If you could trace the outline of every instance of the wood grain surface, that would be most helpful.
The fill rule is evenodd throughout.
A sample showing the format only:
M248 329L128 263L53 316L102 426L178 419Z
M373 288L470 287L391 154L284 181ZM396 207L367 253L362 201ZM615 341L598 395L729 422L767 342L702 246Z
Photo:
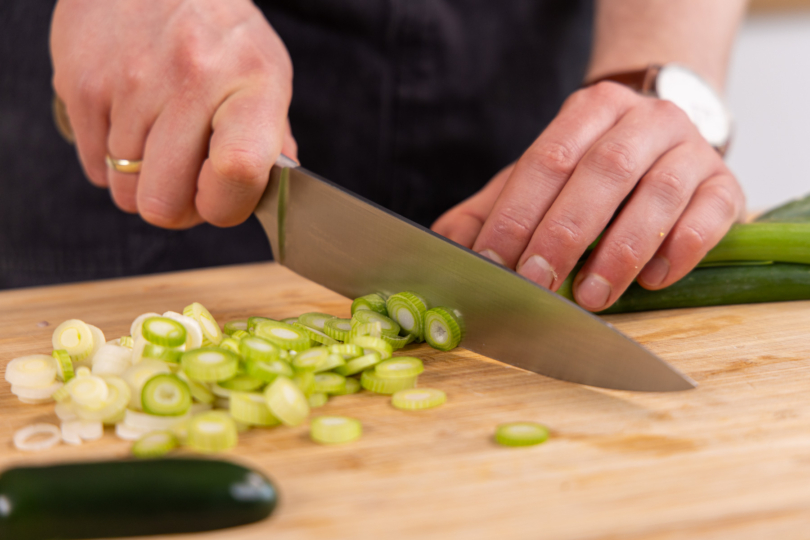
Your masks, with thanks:
M558 381L518 370L461 349L444 354L423 346L413 349L427 364L419 385L446 390L449 403L434 410L409 413L393 409L385 397L366 393L336 398L316 412L354 416L364 422L364 438L346 446L322 447L309 441L306 427L251 430L241 436L239 447L225 456L261 470L273 478L281 491L281 504L271 519L250 526L192 536L211 540L412 538L461 539L786 539L810 536L810 302L796 302L669 311L609 317L610 322L700 382L698 390L668 394L647 394L602 390ZM256 314L279 318L317 310L347 317L350 302L271 263L0 293L0 366L23 354L50 352L50 332L63 319L79 318L100 327L110 339L127 334L131 320L144 311L180 310L193 300L204 303L220 322ZM17 464L124 457L131 446L108 431L102 440L75 447L63 445L39 454L20 453L10 443L14 431L34 421L57 422L52 405L31 406L20 403L3 380L0 384L0 469ZM553 429L553 437L541 446L518 449L498 447L491 439L496 424L518 420L540 421Z

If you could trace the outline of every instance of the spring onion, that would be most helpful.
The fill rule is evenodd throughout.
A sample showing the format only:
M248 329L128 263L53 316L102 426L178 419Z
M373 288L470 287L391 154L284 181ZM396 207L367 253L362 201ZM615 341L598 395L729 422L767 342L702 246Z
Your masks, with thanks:
M416 386L417 377L385 378L380 377L376 373L374 368L369 368L362 372L361 381L362 387L373 392L383 394L392 394L401 390L413 388Z
M412 333L405 336L393 336L384 334L379 337L391 345L393 350L397 350L414 341L415 337Z
M339 393L345 391L346 385L346 378L335 373L329 372L324 373L318 373L314 375L315 383L313 391L315 393L325 393L330 394Z
M153 312L149 312L138 316L133 322L130 328L130 335L134 343L138 338L142 337L141 329L144 321L149 318L153 317L157 317L162 316L158 313Z
M412 292L405 291L395 294L388 298L387 305L389 316L393 319L398 322L404 332L410 334L414 335L417 340L422 341L424 334L424 316L427 309L427 304L424 299Z
M189 378L183 371L179 371L177 374L188 386L192 396L192 398L201 404L211 404L214 400L215 397L206 384Z
M226 450L236 446L238 439L237 427L233 419L226 413L215 411L210 411L198 415L192 418L188 424L187 445L200 452L214 452Z
M346 341L347 338L352 328L351 319L345 319L333 318L326 321L323 330L326 335L338 341Z
M302 330L293 326L284 323L272 321L263 321L258 323L254 330L254 334L267 340L281 348L289 350L302 351L310 348L311 341L308 335Z
M252 316L248 318L248 327L247 329L250 334L254 333L257 325L262 322L269 321L274 322L278 322L274 319L264 317L256 316Z
M163 317L169 318L178 322L183 325L186 330L187 334L185 349L190 350L203 346L204 337L202 328L199 322L192 318L173 311L168 311L163 314Z
M300 324L321 331L325 330L324 329L325 324L328 320L336 318L334 316L329 314L316 312L310 312L299 315L296 322Z
M90 375L85 377L76 377L66 384L66 388L73 402L82 407L89 409L98 409L102 408L109 395L108 386L102 377Z
M157 345L164 347L177 347L185 344L187 336L186 328L180 323L167 317L150 317L143 321L141 331L144 338L151 343Z
M316 347L299 353L291 362L292 367L297 371L309 371L313 372L318 371L321 366L325 364L326 360L330 356L329 349L325 347Z
M57 375L58 379L64 382L67 382L74 377L73 363L67 351L63 349L59 349L52 352L52 357L56 360ZM7 368L6 367L8 373L8 366Z
M100 407L89 407L83 406L74 400L74 410L77 416L81 419L87 421L103 422L109 424L113 424L120 420L125 410L131 399L131 390L128 385L123 379L113 376L104 376L100 377L107 386L107 396Z
M310 436L313 441L322 444L333 444L350 442L359 438L362 434L362 424L357 420L352 418L339 416L321 416L313 419L310 428Z
M445 307L438 307L428 310L425 314L425 339L431 347L444 351L448 351L458 346L464 335L464 327L462 319L458 313Z
M345 360L349 360L363 355L364 353L362 348L357 345L353 344L339 344L337 345L333 345L328 348L331 354L338 354L342 356Z
M142 458L154 458L162 456L170 452L177 446L178 442L176 436L170 431L154 431L144 435L136 441L132 447L132 452L135 457Z
M118 339L118 345L131 349L132 349L134 345L134 341L132 337L130 336L123 336Z
M97 375L108 374L120 376L132 365L133 350L113 343L106 343L93 355L92 362L92 374Z
M397 321L389 317L373 311L367 310L362 310L355 313L351 319L351 324L353 328L359 325L373 323L379 323L383 334L395 335L400 334L401 326Z
M240 341L232 337L224 337L217 347L223 349L229 350L241 356L239 349L239 345ZM246 333L245 333L247 335L251 335Z
M155 375L163 373L170 373L170 368L165 362L149 359L145 359L126 370L121 377L127 384L131 390L131 394L129 408L136 410L142 410L142 402L141 400L143 387L149 379Z
M262 380L246 374L239 374L232 378L216 383L216 386L235 392L248 392L260 389L265 386L266 383Z
M80 320L76 319L72 319L63 322L54 330L52 338L53 350L62 349L66 350L74 362L81 362L91 354L93 350L93 338L91 330L87 324Z
M291 379L294 383L301 391L304 394L308 396L314 391L314 373L307 371L297 372Z
M183 311L183 315L191 318L198 322L202 328L204 340L204 345L217 345L222 339L222 331L212 315L202 304L195 302L185 307Z
M268 408L273 415L286 425L291 426L302 424L309 414L309 406L306 398L304 394L292 380L284 376L279 376L266 388L264 394Z
M280 424L280 421L270 412L263 394L256 392L232 392L230 400L230 414L235 420L249 425L272 426Z
M294 373L292 367L288 363L281 360L274 360L270 361L255 361L247 363L247 374L255 379L268 383L273 382L277 376L282 375L292 377Z
M311 408L316 408L320 407L324 405L328 402L329 396L328 394L320 392L316 393L313 393L307 396L308 403Z
M185 352L181 359L182 368L190 378L204 382L215 382L229 379L236 375L239 365L239 356L231 351L217 348L202 348Z
M360 382L358 379L350 377L345 378L345 383L344 387L340 390L331 392L331 394L336 396L341 395L347 395L356 393L360 391L361 387Z
M115 432L117 437L123 440L132 441L136 441L151 431L136 428L128 425L122 422L115 424Z
M36 354L13 359L7 364L5 372L5 380L13 385L28 386L39 386L50 385L56 378L58 370L57 362L54 357L40 354Z
M246 361L273 361L279 359L279 351L277 346L263 338L253 335L248 335L239 341L239 353L243 356Z
M39 423L27 426L17 431L13 438L14 445L19 449L25 451L40 451L48 449L57 444L61 441L61 429L53 424Z
M234 331L238 330L248 332L248 323L247 319L241 319L230 321L225 323L224 327L223 332L228 335L232 335Z
M142 407L145 413L161 416L176 416L184 414L189 410L192 402L192 397L188 386L184 381L174 374L157 374L150 378L143 387L141 395Z
M545 442L549 436L549 432L547 428L541 424L530 422L514 422L499 425L496 429L494 438L497 443L507 446L527 446L536 445Z
M254 334L241 330L235 330L231 336L234 340L240 341L246 337L247 337ZM220 341L220 347L221 345L222 341L221 343Z
M351 314L354 315L357 311L368 310L373 311L384 315L388 315L385 299L379 294L374 293L356 298L351 305Z
M421 359L414 357L400 356L383 361L376 365L375 370L376 375L382 378L408 378L417 376L425 370Z
M393 350L391 345L382 339L368 336L361 336L353 340L354 344L359 346L364 350L364 354L368 354L372 352L377 352L382 360L390 358L392 354Z
M338 344L339 342L320 330L295 322L292 326L300 329L314 342L329 346L330 345Z
M353 375L359 373L368 368L378 364L382 361L378 352L372 352L371 353L349 360L342 366L338 366L334 371L340 375L347 376Z
M440 390L428 388L415 388L413 389L407 389L398 391L393 394L391 403L396 408L404 410L421 410L436 407L446 402L446 394Z
M298 317L287 317L289 318L285 318L281 319L281 322L292 325L297 322L298 322Z
M39 404L53 401L53 394L62 387L64 383L55 380L49 384L41 386L27 386L11 385L11 392L18 397L21 401L32 404Z
M163 361L171 364L175 364L179 363L184 351L181 348L165 347L149 343L144 346L142 353L142 359L151 359Z

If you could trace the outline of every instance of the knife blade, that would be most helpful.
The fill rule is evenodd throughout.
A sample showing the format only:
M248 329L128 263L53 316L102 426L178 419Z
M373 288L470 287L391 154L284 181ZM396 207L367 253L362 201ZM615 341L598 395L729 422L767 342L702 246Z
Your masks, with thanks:
M447 306L460 311L467 329L460 346L498 361L553 378L602 388L642 391L677 391L695 388L694 381L593 314L480 255L316 175L290 161L279 161L272 169L269 182L255 212L269 238L276 261L304 277L351 299L374 292L388 295L408 290L421 294L431 306Z

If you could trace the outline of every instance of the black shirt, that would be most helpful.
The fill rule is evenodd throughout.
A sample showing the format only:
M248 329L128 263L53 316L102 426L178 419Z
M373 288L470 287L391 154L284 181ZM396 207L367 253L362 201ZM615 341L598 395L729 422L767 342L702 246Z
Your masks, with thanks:
M293 61L295 76L290 118L303 166L428 227L442 212L478 190L500 169L518 158L554 116L563 100L581 83L590 51L593 7L589 0L268 0L256 2L286 44ZM48 28L54 0L4 0L0 8L0 289L264 260L271 258L269 245L255 218L229 230L202 225L186 231L164 231L123 213L112 204L107 191L93 187L84 178L74 149L60 138L52 122Z

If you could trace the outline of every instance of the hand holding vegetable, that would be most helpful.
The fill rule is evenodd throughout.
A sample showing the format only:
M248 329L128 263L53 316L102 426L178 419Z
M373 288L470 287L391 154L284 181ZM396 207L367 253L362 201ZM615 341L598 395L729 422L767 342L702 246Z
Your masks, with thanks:
M604 231L604 236L573 282L576 301L588 310L598 311L609 307L636 278L646 289L663 289L686 275L723 236L733 223L743 216L745 204L742 190L718 153L703 138L684 112L672 103L640 95L614 82L605 82L574 92L548 127L516 163L500 172L477 194L445 213L433 226L435 231L513 269L542 286L557 290L590 244Z
M294 158L297 149L286 116L291 94L292 67L285 46L250 0L121 0L114 2L59 0L53 15L51 38L55 90L65 103L85 172L95 186L108 187L116 204L125 211L139 214L149 223L168 228L186 228L205 220L219 226L237 225L251 214L265 186L269 170L281 151ZM105 155L118 159L143 160L139 174L117 172L105 167Z

